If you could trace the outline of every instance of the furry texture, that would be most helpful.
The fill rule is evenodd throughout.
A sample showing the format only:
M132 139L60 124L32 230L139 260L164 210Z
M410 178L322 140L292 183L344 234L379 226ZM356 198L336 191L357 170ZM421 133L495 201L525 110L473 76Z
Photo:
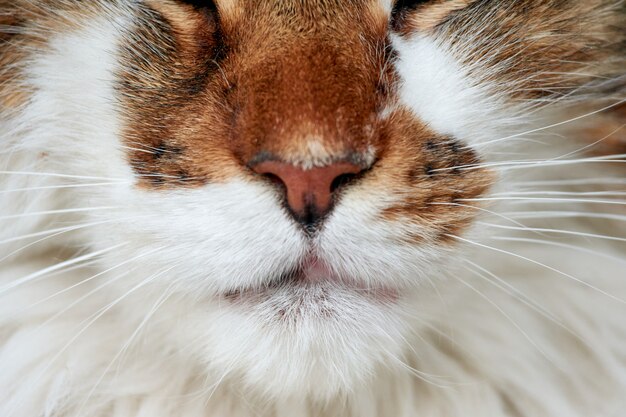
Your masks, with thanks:
M619 416L626 405L626 327L624 125L624 2L611 0L463 1L230 1L204 2L148 1L0 0L0 415L8 417L68 417L425 416L442 417ZM347 159L364 165L365 174L337 188L332 212L312 229L305 229L285 210L281 189L249 169L264 158L287 161L305 169Z

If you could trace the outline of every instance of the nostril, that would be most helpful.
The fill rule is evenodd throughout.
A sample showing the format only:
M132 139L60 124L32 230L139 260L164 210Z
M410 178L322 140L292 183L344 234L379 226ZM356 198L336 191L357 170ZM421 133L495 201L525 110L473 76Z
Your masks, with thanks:
M332 181L330 189L331 193L333 193L339 189L351 183L357 178L357 174L354 174L351 173L347 174L343 174L338 176Z
M267 180L267 181L280 187L284 189L286 189L286 185L285 183L278 175L270 173L265 173L260 175Z
M351 162L336 162L325 166L306 168L278 160L267 160L255 164L250 167L253 171L268 182L279 185L284 194L284 200L289 210L295 219L301 223L308 225L315 225L328 214L335 202L334 193L338 190L352 182L363 172L363 168Z

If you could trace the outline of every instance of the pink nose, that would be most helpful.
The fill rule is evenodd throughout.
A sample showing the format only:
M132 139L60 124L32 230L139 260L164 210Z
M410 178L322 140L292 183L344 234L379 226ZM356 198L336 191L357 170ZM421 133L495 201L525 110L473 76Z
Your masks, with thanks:
M252 167L256 173L270 177L283 185L286 193L286 201L293 214L299 221L310 225L315 223L329 212L332 204L333 194L336 189L359 173L363 171L363 168L355 164L347 162L338 162L327 166L304 169L288 163L277 161L264 161Z

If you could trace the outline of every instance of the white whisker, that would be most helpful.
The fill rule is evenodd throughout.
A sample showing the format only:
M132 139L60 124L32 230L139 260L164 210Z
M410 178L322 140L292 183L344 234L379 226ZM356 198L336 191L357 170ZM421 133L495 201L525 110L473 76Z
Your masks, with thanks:
M522 202L545 203L562 203L566 204L573 203L591 203L596 204L619 205L626 205L626 201L614 200L579 199L573 198L553 198L531 197L477 197L479 198L459 199L459 201L477 202L478 201L505 201Z
M496 303L476 288L464 280L456 276L454 278L459 282L467 287L474 292L480 297L486 301L491 305L507 319L523 336L527 341L541 353L541 355L553 365L558 368L561 367L546 353L544 349L540 347L520 325L505 311Z
M62 214L81 213L88 212L106 210L110 210L118 208L114 206L104 206L102 207L92 207L82 208L66 209L54 210L35 212L23 213L16 215L0 216L0 220L8 220L22 218L27 217L31 217Z
M100 187L130 183L129 181L122 182L121 181L117 182L111 182L89 183L68 184L58 185L45 186L29 187L13 189L4 190L0 190L0 194L7 194L21 192L25 192L45 190L70 189L82 188L95 187Z
M601 108L597 110L580 115L563 121L538 128L496 139L480 143L479 146L485 146L497 143L515 138L521 137L528 134L539 132L571 123L603 112L619 106L626 103L626 99L622 99L618 101L607 106Z
M621 263L626 264L626 258L614 256L609 254L570 244L548 240L517 237L499 236L493 236L489 239L503 241L528 243L545 245L569 249L579 252L586 253Z
M77 415L80 415L87 403L93 395L100 384L113 365L124 353L127 350L159 308L172 294L171 290L177 282L172 282L146 314L143 319L131 335L116 354L103 371L101 375L96 382L87 395L78 409ZM158 273L157 277L166 273L179 265L174 265Z
M626 301L598 288L587 282L550 266L527 257L504 250L479 243L455 235L449 234L447 236L458 240L467 243L486 249L511 256L531 263L556 273L557 274L570 279L601 294L606 296L611 299L622 304L626 304Z
M513 191L509 191L511 192L494 193L490 195L495 197L508 196L544 196L542 195L551 196L597 196L610 197L614 196L619 197L626 196L626 192L616 191L610 191L580 192L570 191L566 192L560 191L525 191L521 192Z
M597 219L621 221L626 221L626 215L622 215L606 213L587 212L565 211L538 211L528 212L519 211L515 212L508 212L504 214L520 219L535 219L558 218L584 218Z
M557 166L577 164L598 163L626 163L626 154L614 154L612 155L591 157L567 160L549 159L524 160L499 162L476 164L470 164L434 169L433 172L441 172L457 170L466 171L482 169L492 169L497 168L502 171L519 169L542 168Z
M434 203L428 203L431 205L436 205L453 206L469 208L477 210L497 217L517 225L521 227L525 228L524 224L509 217L504 214L495 212L484 208L471 205L467 205L459 203L432 202Z
M88 260L95 258L119 248L126 244L119 244L111 247L74 258L43 269L11 282L11 283L0 288L0 295L26 283L31 282L54 272L62 270L66 267L81 263Z
M67 174L55 173L36 172L22 171L0 171L0 175L30 176L36 176L56 178L76 179L95 180L117 182L127 182L127 180L123 178L113 178L94 176L83 176Z
M551 180L538 180L522 182L515 182L514 184L519 187L555 186L567 186L590 185L602 185L606 186L613 185L626 185L626 179L611 177L600 177L598 178L569 179Z
M482 222L477 222L481 225L500 229L511 230L517 230L534 231L544 233L549 233L569 235L588 238L602 239L615 241L626 242L626 238L604 235L567 230L544 228L526 227L522 228L513 226L500 225Z
M164 248L159 248L143 253L142 253L106 269L97 273L70 286L37 302L36 304L42 303L52 298L72 290L107 274L123 266L128 265L141 258L163 249ZM38 328L41 328L49 324L77 305L102 289L118 281L129 274L133 270L132 269L106 281L67 305L61 310L57 312L52 316L45 320Z
M100 318L123 300L140 288L146 285L155 279L156 274L155 274L145 279L114 300L80 323L79 326L84 325L73 337L69 339L67 343L62 347L60 351L51 358L48 363L39 373L37 380L41 378L47 371L74 342Z

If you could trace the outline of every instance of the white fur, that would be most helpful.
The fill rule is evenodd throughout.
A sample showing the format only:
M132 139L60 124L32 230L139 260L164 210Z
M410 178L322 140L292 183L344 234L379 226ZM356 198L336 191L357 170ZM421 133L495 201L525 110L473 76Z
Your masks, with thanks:
M10 151L0 155L3 171L39 172L47 175L0 174L0 190L93 183L105 185L12 193L0 203L0 216L94 207L99 210L1 220L0 241L69 225L91 224L35 244L44 235L0 245L0 258L29 242L34 245L0 262L0 415L4 417L110 417L379 416L410 417L619 416L624 406L626 328L625 324L624 242L585 238L553 239L556 244L498 240L498 235L547 241L544 235L498 228L484 224L513 225L488 211L452 250L436 245L418 224L382 222L379 211L400 199L388 189L369 190L366 184L353 187L342 199L316 241L321 254L341 276L358 277L361 286L402 288L398 303L373 300L358 292L325 284L293 291L283 288L253 301L229 302L218 295L239 287L264 285L296 264L306 249L304 236L281 207L273 189L242 178L193 190L159 193L137 190L118 139L121 123L113 89L117 48L129 19L116 17L88 22L74 32L54 36L47 51L34 54L26 65L27 82L36 91L29 105L0 121L1 135ZM510 133L519 118L457 64L442 40L420 37L409 40L393 39L399 54L398 70L403 79L402 100L435 130L458 137L473 145ZM620 177L603 164L579 164L575 174L558 167L523 170L504 176L496 190L524 189L515 183L540 179ZM623 221L559 218L530 222L538 227L623 236ZM619 213L619 208L589 203L547 204L537 201L487 206L498 213L513 211L531 214L539 209ZM548 156L544 147L519 148L520 158L547 158L569 153L573 147L554 140ZM71 269L54 269L60 258L78 249L86 261L95 253L98 263L78 263ZM411 247L397 237L409 232L424 235L425 243ZM470 272L466 259L480 266L478 274ZM553 191L576 191L557 182Z

